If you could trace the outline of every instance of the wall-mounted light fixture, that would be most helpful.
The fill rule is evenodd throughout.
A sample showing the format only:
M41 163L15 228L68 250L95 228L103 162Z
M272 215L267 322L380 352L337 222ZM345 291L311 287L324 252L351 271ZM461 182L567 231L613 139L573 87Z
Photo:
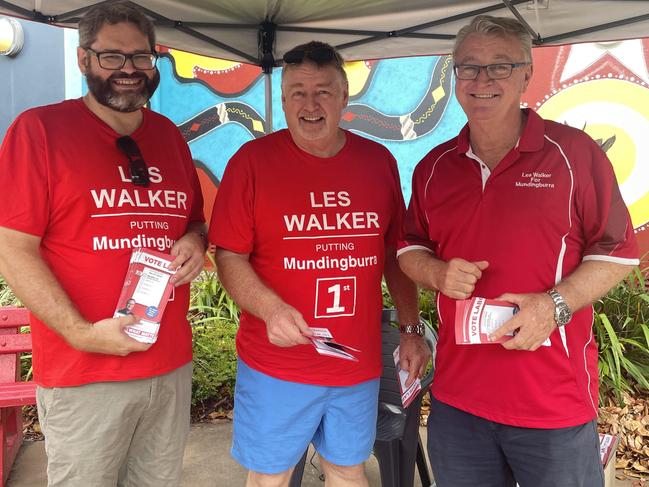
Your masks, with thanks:
M0 55L7 56L16 56L21 50L24 43L24 35L22 27L19 22L12 18L0 16Z

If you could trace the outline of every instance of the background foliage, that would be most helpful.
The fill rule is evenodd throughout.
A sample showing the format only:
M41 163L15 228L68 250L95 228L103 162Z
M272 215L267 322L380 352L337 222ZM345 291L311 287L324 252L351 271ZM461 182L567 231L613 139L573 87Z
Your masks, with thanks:
M190 307L188 317L192 327L194 366L192 390L192 404L196 405L210 401L212 410L216 405L228 406L233 396L236 373L236 354L235 339L239 321L239 309L223 288L214 270L205 270L191 283ZM211 269L215 268L213 259Z
M624 393L633 394L640 391L649 392L649 295L644 275L637 267L626 279L612 289L605 298L598 300L594 305L594 331L599 351L600 403L604 405L606 397L614 395L619 405L624 405Z

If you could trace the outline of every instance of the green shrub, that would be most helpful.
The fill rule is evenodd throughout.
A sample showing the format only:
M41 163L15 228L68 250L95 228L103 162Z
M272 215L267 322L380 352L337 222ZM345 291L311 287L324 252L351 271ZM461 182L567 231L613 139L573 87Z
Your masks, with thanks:
M6 283L4 277L0 274L0 307L9 306L20 306L21 304L20 302Z
M638 389L649 391L649 300L645 278L639 268L635 268L631 274L609 292L606 297L594 303L594 331L599 350L600 403L604 403L604 398L612 394L616 396L618 404L624 405L623 392L633 393Z
M236 359L235 338L239 323L239 311L236 305L226 293L221 285L215 272L204 270L192 284L189 318L192 326L194 365L192 388L192 405L211 399L223 399L233 396L236 373Z

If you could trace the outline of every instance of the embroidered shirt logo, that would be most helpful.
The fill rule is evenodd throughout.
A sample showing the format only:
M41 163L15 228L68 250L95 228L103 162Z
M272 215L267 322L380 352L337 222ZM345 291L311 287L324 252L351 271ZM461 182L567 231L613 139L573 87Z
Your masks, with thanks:
M521 180L515 182L515 187L537 188L549 188L551 189L555 187L554 183L550 181L552 174L543 172L527 172L523 171L521 174Z

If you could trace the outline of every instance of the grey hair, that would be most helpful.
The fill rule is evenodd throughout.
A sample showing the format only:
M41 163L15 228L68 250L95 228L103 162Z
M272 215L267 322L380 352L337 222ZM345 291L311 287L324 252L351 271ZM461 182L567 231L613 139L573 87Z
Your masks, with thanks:
M348 85L348 79L347 74L344 68L345 62L343 58L336 48L329 44L320 41L312 40L310 42L296 46L289 50L284 56L284 60L282 72L282 81L287 70L294 66L298 66L305 63L312 63L319 67L331 65L339 72L342 77L344 84ZM302 60L298 63L286 63L286 56L295 51L300 51L304 52ZM314 51L325 50L331 52L331 59L325 60L321 60L314 56Z
M79 36L79 45L84 48L89 48L96 39L98 33L105 24L114 25L123 22L128 22L134 24L148 39L150 45L151 51L154 51L156 43L154 26L152 22L138 6L127 0L118 0L113 2L105 2L92 7L85 14L78 24Z
M532 37L523 24L516 19L504 17L497 17L484 15L480 15L473 18L471 23L461 28L457 33L453 50L453 57L454 59L460 46L469 34L494 35L504 37L515 37L519 42L526 62L532 62L532 56L531 52L532 46Z

